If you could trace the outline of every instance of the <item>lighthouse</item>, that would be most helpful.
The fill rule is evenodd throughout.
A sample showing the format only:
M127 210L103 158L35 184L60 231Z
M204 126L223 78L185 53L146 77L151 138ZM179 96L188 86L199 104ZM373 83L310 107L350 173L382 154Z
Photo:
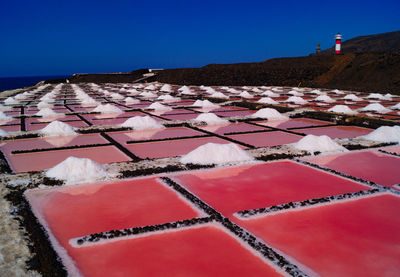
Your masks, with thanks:
M337 33L335 37L335 42L336 40L335 47L335 54L340 54L341 52L341 43L342 35L339 33Z

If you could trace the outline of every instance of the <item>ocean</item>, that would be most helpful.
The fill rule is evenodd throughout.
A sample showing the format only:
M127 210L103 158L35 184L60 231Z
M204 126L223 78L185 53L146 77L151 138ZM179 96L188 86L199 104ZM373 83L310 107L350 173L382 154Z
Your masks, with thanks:
M70 77L67 75L62 75L60 76L35 76L15 77L0 77L0 92L5 90L9 90L31 86L41 81L49 79L62 78Z

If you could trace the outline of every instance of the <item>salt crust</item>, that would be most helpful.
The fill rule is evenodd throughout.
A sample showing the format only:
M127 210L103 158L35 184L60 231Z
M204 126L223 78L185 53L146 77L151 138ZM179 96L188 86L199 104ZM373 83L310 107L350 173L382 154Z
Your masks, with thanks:
M390 108L392 109L400 109L400 102L395 105Z
M185 155L180 158L180 162L187 164L189 163L205 165L210 164L222 164L234 162L239 162L250 161L254 159L253 157L234 143L224 144L211 143L207 143L197 148Z
M66 123L62 122L56 120L47 125L47 126L39 131L40 134L44 136L66 136L77 135L77 134L74 130L74 128Z
M94 112L99 112L104 114L113 113L123 113L123 111L117 107L113 105L109 104L105 104L105 105L100 104L100 105L96 107L96 108L91 111Z
M165 127L154 119L149 116L136 116L130 118L120 125L120 126L124 127L128 127L133 129L136 130L143 130L156 129L160 129L165 128Z
M317 152L331 152L344 151L348 151L348 150L334 141L329 137L325 135L321 136L316 136L311 134L306 136L301 139L296 143L292 144L294 148L312 153Z
M228 120L218 117L216 114L212 113L202 113L194 119L193 120L197 122L204 122L208 124L206 125L213 125L224 124L228 124L229 122Z
M284 120L288 119L288 117L281 114L276 110L272 108L264 108L257 111L257 112L251 115L251 117L258 118L262 118L270 120Z
M400 126L391 126L393 127L387 126L381 126L379 128L364 136L358 137L363 139L370 140L380 142L385 142L389 143L391 142L395 142L400 144Z
M331 108L327 110L330 112L340 113L347 114L351 114L349 115L357 114L357 112L349 108L348 106L344 105L336 105Z
M45 175L50 178L53 178L66 181L66 184L74 184L88 182L106 178L108 174L104 166L93 161L87 158L78 158L70 156L62 162L50 169L46 171Z

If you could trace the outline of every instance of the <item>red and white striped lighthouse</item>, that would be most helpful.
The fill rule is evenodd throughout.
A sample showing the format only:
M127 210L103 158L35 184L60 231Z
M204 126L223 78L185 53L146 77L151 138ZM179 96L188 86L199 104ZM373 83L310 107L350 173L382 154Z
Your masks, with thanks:
M342 35L339 33L337 33L335 37L336 42L335 45L335 52L336 54L340 54L341 52L341 43Z

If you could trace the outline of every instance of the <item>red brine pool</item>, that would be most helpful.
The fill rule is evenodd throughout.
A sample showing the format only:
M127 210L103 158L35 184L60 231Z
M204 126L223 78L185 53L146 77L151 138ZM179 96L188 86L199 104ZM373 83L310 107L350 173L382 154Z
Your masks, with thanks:
M233 237L221 228L211 223L204 226L188 228L183 230L158 233L142 237L134 237L124 240L75 249L71 251L79 269L85 277L110 276L197 276L284 276L275 269L245 247Z
M399 276L400 268L400 219L398 215L400 208L400 198L394 195L384 194L354 200L332 203L321 206L289 211L281 213L267 215L246 220L242 220L240 224L273 247L292 257L321 276L381 276L394 277Z
M286 144L293 143L298 141L303 137L298 135L279 131L274 131L272 132L266 132L243 134L231 135L227 135L227 137L237 140L244 143L249 144L255 147L268 147Z
M316 136L326 135L333 139L336 138L352 138L365 135L368 134L374 130L371 129L353 126L330 126L328 127L320 127L305 129L296 129L296 132L307 134L318 135Z
M244 210L268 207L275 205L304 200L370 189L370 187L291 161L282 161L240 166L212 170L196 171L185 174L178 175L173 177L177 182L185 187L213 207L226 216L231 217L233 213Z
M366 180L374 182L380 185L391 187L396 184L400 184L400 158L382 153L372 150L366 151L358 151L342 154L330 155L319 157L309 158L308 161L332 169Z

